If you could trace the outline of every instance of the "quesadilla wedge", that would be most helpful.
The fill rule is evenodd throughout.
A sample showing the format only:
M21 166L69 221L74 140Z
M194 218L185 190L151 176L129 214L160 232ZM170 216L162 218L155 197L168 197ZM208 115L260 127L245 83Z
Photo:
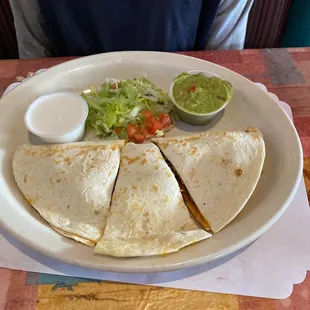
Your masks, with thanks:
M42 146L22 145L15 152L13 158L13 171L16 183L27 200L56 231L65 236L93 247L103 234L112 193L120 162L120 149L125 141L119 141L75 143L70 144Z
M196 225L192 219L183 201L178 183L163 157L158 147L151 143L145 144L136 144L130 143L123 147L121 157L121 164L113 195L106 226L102 238L95 247L95 252L112 256L125 257L156 255L165 254L177 251L181 248L206 238L211 235Z
M88 246L93 247L95 246L95 242L89 240L81 237L77 235L69 233L57 228L54 226L50 224L51 227L60 234L68 238L74 239L76 241L84 244Z
M265 156L265 146L262 134L257 128L246 128L242 130L228 132L224 131L216 131L190 136L152 139L153 142L158 145L164 155L174 168L176 172L184 184L192 201L188 206L194 216L206 230L210 230L214 233L219 231L235 218L242 209L252 194L257 184L261 174Z

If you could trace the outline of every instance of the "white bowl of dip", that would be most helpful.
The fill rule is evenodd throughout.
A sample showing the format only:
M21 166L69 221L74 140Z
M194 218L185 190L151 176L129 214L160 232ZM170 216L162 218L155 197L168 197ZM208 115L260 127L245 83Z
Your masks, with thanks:
M88 103L78 94L67 91L53 93L41 96L31 103L27 109L24 119L26 127L30 132L39 137L44 141L48 143L67 143L79 141L83 138L85 127L85 122L88 115Z

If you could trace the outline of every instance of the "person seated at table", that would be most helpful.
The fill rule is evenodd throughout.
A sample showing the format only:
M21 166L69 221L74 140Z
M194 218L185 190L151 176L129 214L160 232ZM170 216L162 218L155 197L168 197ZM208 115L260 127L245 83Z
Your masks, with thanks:
M20 58L33 58L51 56L81 56L104 52L128 50L147 50L172 52L211 49L242 49L244 45L248 15L254 0L113 0L63 0L59 1L45 0L10 0L17 37Z

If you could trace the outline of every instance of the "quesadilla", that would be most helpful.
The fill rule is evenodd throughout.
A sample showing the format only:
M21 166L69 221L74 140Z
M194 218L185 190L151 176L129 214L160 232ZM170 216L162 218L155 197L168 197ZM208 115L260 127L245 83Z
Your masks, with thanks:
M74 239L76 241L82 243L91 247L94 247L96 243L87 239L81 237L77 235L68 232L62 231L64 230L59 229L54 226L50 224L51 227L60 234L68 238Z
M192 201L188 206L194 216L206 229L216 233L233 220L242 209L252 194L257 184L261 174L265 156L265 146L262 134L257 128L246 128L242 130L229 132L221 131L217 131L199 134L192 136L152 139L152 141L158 145L164 155L174 168L176 172L186 187L187 193Z
M93 247L103 234L115 180L118 172L120 160L120 149L125 141L118 141L75 143L69 144L41 146L23 145L16 150L13 159L13 171L16 183L27 200L56 231L65 236Z
M178 183L163 157L158 147L151 143L137 145L129 142L122 150L120 168L113 195L106 226L102 239L96 245L95 252L112 256L125 257L156 255L165 254L177 251L181 248L211 236L209 233L198 227L191 217L184 203Z

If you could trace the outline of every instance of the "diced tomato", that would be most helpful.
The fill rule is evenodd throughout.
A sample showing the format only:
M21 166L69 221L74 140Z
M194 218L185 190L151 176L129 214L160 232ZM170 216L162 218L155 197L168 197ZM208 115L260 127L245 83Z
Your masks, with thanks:
M114 84L111 84L111 88L114 89L116 89L116 83L112 83Z
M155 117L150 118L146 119L146 121L145 125L148 133L151 133L152 132L153 122L155 119Z
M121 134L122 128L120 127L115 127L115 133L119 136Z
M146 137L148 133L146 127L145 126L141 126L140 129L140 133Z
M127 134L129 139L131 139L131 138L135 133L139 133L139 129L137 125L135 124L128 124L127 129Z
M154 133L158 130L162 130L164 126L163 125L161 122L156 119L153 121L153 129Z
M130 139L131 141L136 143L140 143L144 142L145 138L146 137L142 134L138 132L134 133L132 137Z
M146 127L139 128L137 124L128 124L127 129L127 131L128 139L133 142L137 143L141 143L145 140L147 132L145 128Z
M170 115L166 113L161 113L159 117L159 121L163 124L164 129L165 128L171 125L171 121L172 123Z
M154 117L154 113L150 110L144 110L143 109L142 114L146 119Z
M197 88L195 85L192 85L189 89L188 87L188 92L195 92Z
M151 134L155 134L157 130L162 130L164 127L162 123L154 117L155 118L148 119L147 124L147 131Z

